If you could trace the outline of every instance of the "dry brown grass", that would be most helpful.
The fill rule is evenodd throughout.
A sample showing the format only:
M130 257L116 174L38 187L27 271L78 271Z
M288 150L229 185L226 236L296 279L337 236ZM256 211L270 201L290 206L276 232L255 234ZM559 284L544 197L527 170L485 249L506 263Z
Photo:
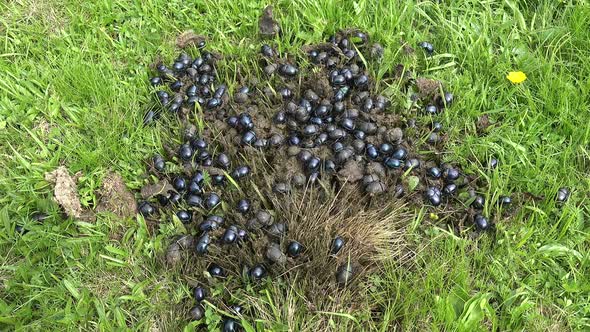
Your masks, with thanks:
M374 307L365 293L369 283L368 276L378 271L385 261L404 261L405 227L412 216L405 211L403 206L396 201L380 206L376 206L360 195L358 190L353 187L345 186L342 190L334 194L321 190L307 190L283 200L276 198L273 203L284 216L289 228L289 238L303 243L306 248L306 255L301 261L285 268L281 275L282 282L273 285L266 299L254 296L248 298L248 302L254 308L258 318L268 322L279 321L287 325L290 331L360 330L360 326L353 322L357 311L370 312ZM338 286L335 277L338 267L349 262L354 266L355 276L351 283L343 287ZM329 255L331 241L337 234L347 240L345 246L337 256Z
M13 21L20 24L26 25L39 24L44 27L45 32L49 35L59 34L60 32L64 31L68 23L66 16L62 9L64 5L58 0L14 0L7 3L5 13L7 21Z
M248 241L241 245L224 245L212 240L206 256L198 256L193 252L185 252L177 268L185 282L190 286L203 285L210 289L223 289L223 293L209 298L212 304L227 314L229 304L240 303L247 309L245 319L252 324L254 319L271 331L286 328L291 331L361 330L354 316L371 316L379 309L369 296L370 276L376 274L387 262L400 265L409 258L406 240L406 226L414 219L414 213L404 205L404 200L394 198L394 192L377 198L365 195L357 185L339 182L336 178L327 176L317 185L297 189L293 187L289 194L279 196L271 190L276 180L284 180L296 161L280 150L270 154L253 149L238 150L232 142L232 136L210 127L202 135L222 146L223 150L250 165L252 176L223 190L222 198L226 202L234 202L222 208L226 226L233 225L246 228L247 218L235 212L232 204L245 197L252 201L254 211L259 208L271 211L275 222L285 224L288 230L282 238L272 238L265 230L250 232ZM296 259L288 258L284 265L270 263L264 256L269 243L277 243L285 254L289 241L298 241L305 247L304 254ZM248 268L263 262L269 273L270 279L258 283L250 280L247 275ZM339 267L349 263L353 266L354 277L346 286L338 285L335 275ZM227 271L227 279L221 283L204 272L212 261ZM336 235L345 239L346 244L336 256L330 254L331 243ZM212 239L220 239L224 230L209 232ZM193 302L189 301L180 311L188 312ZM192 222L198 225L205 212Z
M248 320L254 319L262 321L269 328L279 322L291 331L360 330L353 317L359 311L369 315L375 307L366 293L369 286L369 275L377 273L386 261L400 262L406 260L405 227L414 216L401 203L392 198L383 205L384 199L374 203L354 186L345 185L339 192L327 189L327 185L294 191L288 196L271 195L270 182L266 188L257 188L264 198L265 204L271 206L274 212L275 221L286 223L288 230L287 235L280 239L272 239L263 232L250 235L251 242L240 247L211 244L208 255L201 257L190 254L183 260L182 273L190 285L205 284L212 288L220 284L203 273L211 261L225 268L228 273L228 279L224 286L225 294L218 299L212 299L213 304L227 312L228 298L245 304L248 309ZM291 240L299 241L305 248L304 255L295 259L288 258L286 265L270 264L264 257L266 247L271 242L279 243L283 253ZM262 262L267 266L271 280L260 285L246 278L246 268ZM338 286L335 275L338 267L349 262L353 265L355 277L345 286ZM330 255L331 242L337 234L347 242L338 255ZM240 223L237 218L228 222ZM264 296L258 292L266 288ZM227 299L223 304L221 298Z

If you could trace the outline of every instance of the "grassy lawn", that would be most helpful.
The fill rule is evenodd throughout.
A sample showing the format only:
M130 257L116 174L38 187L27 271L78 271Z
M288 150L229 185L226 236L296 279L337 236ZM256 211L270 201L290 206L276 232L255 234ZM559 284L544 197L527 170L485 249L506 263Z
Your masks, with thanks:
M464 170L479 175L488 188L486 212L494 217L496 231L478 237L457 235L441 223L432 222L417 208L415 221L409 226L408 239L416 252L412 264L386 266L374 279L368 296L383 309L377 314L360 309L353 319L334 317L334 330L457 330L578 331L590 329L590 111L590 5L585 1L370 1L273 0L283 32L278 48L296 53L301 45L319 42L341 28L358 27L386 47L380 68L372 68L375 77L383 77L400 62L429 77L441 80L455 95L456 103L439 116L449 135L449 152L444 159L461 165ZM78 187L84 207L97 204L96 192L109 169L121 174L129 188L139 189L148 158L157 152L171 123L142 127L143 116L151 103L148 66L160 58L169 62L176 56L175 37L187 28L209 37L208 47L231 57L221 72L230 83L237 63L250 68L262 42L257 34L259 13L268 2L243 0L191 1L102 1L19 0L0 3L0 272L0 330L46 331L55 330L145 330L156 331L195 330L185 317L191 290L181 277L166 269L161 260L173 230L164 226L154 235L141 218L124 220L101 214L95 223L64 218L52 198L52 188L43 174L65 164L72 173L81 172ZM276 309L258 325L270 330L310 330L306 322L289 319L282 308ZM435 45L435 55L427 59L420 52L408 57L402 50L402 40L413 46L426 39ZM509 213L498 211L494 202L502 194L511 194L516 204ZM524 71L529 78L520 85L510 84L505 75L512 70ZM559 187L571 188L571 199L560 207L554 197ZM50 215L41 224L30 218L36 210ZM484 169L492 156L500 162L492 172ZM211 310L206 318L212 327L220 317ZM22 236L14 229L22 225L28 232ZM268 291L281 292L280 283Z

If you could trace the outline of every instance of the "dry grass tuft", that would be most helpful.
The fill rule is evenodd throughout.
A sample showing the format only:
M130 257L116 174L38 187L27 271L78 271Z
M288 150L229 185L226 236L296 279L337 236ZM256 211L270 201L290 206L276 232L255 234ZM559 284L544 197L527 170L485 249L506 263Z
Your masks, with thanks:
M20 24L29 25L39 23L45 28L45 32L49 35L55 35L64 31L69 22L63 10L62 11L63 5L60 1L54 0L18 0L9 2L6 12L6 18Z
M404 206L395 200L385 205L377 206L361 195L357 189L351 186L346 186L337 193L309 189L283 200L275 199L273 203L279 212L283 214L289 229L290 240L296 240L305 245L306 249L304 257L284 268L281 282L273 284L265 299L258 296L248 297L248 301L261 320L269 322L281 322L288 325L290 331L358 330L354 316L358 309L368 313L373 307L365 292L369 284L368 276L378 271L385 261L405 261L405 227L413 216L404 210ZM339 267L348 263L352 264L355 275L351 282L343 287L337 284L335 275ZM331 242L337 234L347 240L345 245L337 256L330 255ZM340 322L333 326L335 320Z
M286 323L288 329L294 331L359 330L354 315L371 315L377 304L372 303L368 295L369 277L389 262L400 265L407 259L406 227L414 217L414 213L407 209L402 200L394 198L394 192L375 199L365 194L358 185L342 182L337 177L327 176L317 184L301 188L292 187L288 194L278 194L271 190L276 181L285 181L297 169L294 158L288 157L284 151L268 154L249 148L237 151L230 134L220 132L218 128L208 128L203 135L220 144L229 155L240 156L252 169L250 178L228 184L222 195L225 202L236 202L242 198L249 198L254 205L251 210L265 209L271 212L275 223L284 223L288 231L280 239L268 233L268 227L258 231L250 231L246 242L239 245L225 245L213 240L205 256L198 256L193 252L184 252L176 267L190 286L203 285L211 289L222 289L222 294L211 298L212 304L224 312L230 312L227 305L238 302L247 308L247 320L252 322L252 318L269 330L282 329ZM303 254L297 258L287 258L285 263L271 263L266 257L267 248L272 244L280 247L282 253L286 253L290 241L298 241L305 247ZM239 215L231 204L216 212L223 215L226 223L223 229L209 232L211 239L220 239L226 226L234 225L247 230L248 217ZM258 282L248 279L248 268L263 263L271 278ZM205 271L211 262L220 265L228 273L225 281L212 278ZM352 265L353 278L344 285L337 283L336 274L340 267ZM330 255L332 241L337 235L345 239L345 245L337 255ZM208 216L204 213L196 215L195 225Z

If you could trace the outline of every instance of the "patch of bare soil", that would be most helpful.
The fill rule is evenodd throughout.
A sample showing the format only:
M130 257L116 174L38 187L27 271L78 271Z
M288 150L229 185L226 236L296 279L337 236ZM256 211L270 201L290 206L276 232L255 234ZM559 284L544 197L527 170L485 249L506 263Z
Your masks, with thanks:
M100 189L98 190L99 202L96 208L96 212L105 212L112 213L121 219L129 218L134 216L137 210L137 206L134 195L127 188L122 177L117 173L113 172L109 172L104 178Z
M140 193L142 198L144 199L148 199L153 197L157 195L166 193L171 190L174 190L174 187L165 179L162 180L154 184L148 184L142 187Z
M439 93L440 89L442 88L442 84L438 81L430 78L418 77L415 82L418 93L420 96L420 98L425 98L429 97L432 98Z
M259 30L260 34L264 37L270 38L276 36L280 31L280 27L278 23L273 16L273 7L270 5L263 9L262 13L259 19Z
M200 47L200 45L206 41L206 37L204 36L195 34L193 30L187 30L179 35L176 40L176 45L177 47L182 49L191 46L195 46Z

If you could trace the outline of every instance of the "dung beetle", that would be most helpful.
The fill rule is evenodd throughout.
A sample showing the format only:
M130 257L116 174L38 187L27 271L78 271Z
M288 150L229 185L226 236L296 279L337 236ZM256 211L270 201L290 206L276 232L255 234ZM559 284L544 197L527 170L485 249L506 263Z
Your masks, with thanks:
M186 211L182 210L178 211L177 211L176 215L178 218L183 224L187 224L191 222L192 220L192 214Z
M443 175L446 181L451 182L452 182L458 179L460 175L459 171L455 168L448 168L444 170Z
M238 230L236 226L229 226L224 233L222 238L224 243L227 244L231 244L235 242L238 236Z
M207 294L207 290L200 286L197 286L193 291L194 297L197 302L199 302L203 301L206 298Z
M240 331L240 325L235 319L228 317L226 317L222 322L222 327L221 331L224 332L236 332Z
M163 83L163 81L161 77L154 77L150 79L150 82L152 86L156 86L164 84Z
M303 250L303 246L298 242L296 241L292 241L288 244L287 249L287 253L290 257L295 258L299 256Z
M279 67L278 71L280 75L288 77L292 77L298 74L298 70L295 66L288 64L284 64Z
M216 164L220 167L224 169L228 169L230 165L230 160L228 156L224 153L222 153L218 155L216 159Z
M434 105L427 105L425 108L425 112L430 115L435 115L438 111L437 107Z
M186 180L182 177L176 177L173 181L173 187L179 192L184 192L187 188Z
M211 193L207 195L205 199L205 208L209 210L211 210L221 203L221 200L219 196L215 193Z
M201 197L197 195L191 194L192 195L188 195L185 200L187 204L188 205L192 207L201 207L203 203L203 201Z
M346 286L352 279L354 275L354 271L351 263L350 262L346 262L337 269L336 275L336 279L337 283L341 286Z
M187 161L191 159L193 155L193 150L190 145L191 144L184 144L179 148L178 155L182 160L183 160Z
M211 176L211 184L213 184L215 186L221 186L225 185L225 175L223 174L214 174L212 175Z
M434 46L430 43L426 41L421 41L423 42L418 43L418 46L423 49L427 54L428 55L432 55L432 54L434 51Z
M247 199L242 199L238 201L237 206L237 211L243 214L247 213L250 209L250 201Z
M369 158L373 160L377 159L379 157L379 153L377 148L373 145L371 144L367 144L366 147L366 153ZM395 158L398 159L400 158Z
M205 311L201 304L198 304L192 308L189 312L189 316L191 320L196 321L201 320L205 315Z
M266 268L261 264L255 264L248 272L249 276L253 279L255 280L259 280L265 277L266 277L267 273Z
M345 243L344 239L342 237L338 236L336 236L333 240L331 246L330 252L332 255L336 255L343 247Z
M139 204L139 211L141 215L145 216L149 216L155 213L155 209L149 202L145 201Z
M471 205L472 207L479 210L483 209L485 205L485 200L482 196L476 195Z
M414 158L407 160L407 162L405 164L404 169L407 170L411 169L414 170L419 168L420 166L420 160L415 158Z
M453 183L451 183L444 186L442 191L444 195L451 196L455 194L457 190L457 185Z
M391 156L393 158L401 160L405 160L407 156L407 150L402 147L397 147L393 152Z
M381 153L386 155L391 153L393 150L393 146L390 144L386 143L382 143L379 147L379 149Z
M191 141L191 145L194 149L199 150L205 150L208 146L207 142L204 139L200 138L195 138L195 139Z
M165 171L165 162L161 155L155 155L153 159L154 168L159 172L161 172Z
M257 138L256 135L257 134L253 131L249 130L244 133L241 140L242 144L247 145L251 145L255 143Z
M397 169L401 167L402 166L402 162L398 159L388 157L386 158L385 158L383 162L385 166L386 166L391 169Z
M425 192L425 196L428 200L433 206L437 206L440 205L441 201L441 190L436 187L428 187Z
M245 165L237 167L234 171L233 171L231 175L233 179L237 180L245 177L249 175L250 173L250 167L246 165Z
M225 278L226 274L226 273L222 267L214 263L211 263L208 268L208 271L211 276L221 278Z
M499 204L503 206L507 206L511 204L512 202L512 201L511 197L507 196L500 196L498 202L499 200Z
M569 199L570 193L569 189L564 187L560 188L559 189L556 196L556 201L559 203L564 203Z
M269 57L269 58L274 56L274 52L272 48L269 45L265 44L261 46L261 54L265 56L265 57Z
M481 231L486 231L484 230L490 229L491 225L488 221L487 218L480 214L476 214L474 217L473 221L477 229Z
M435 179L439 179L440 178L442 174L441 170L437 167L430 167L427 171L428 175L433 178Z

